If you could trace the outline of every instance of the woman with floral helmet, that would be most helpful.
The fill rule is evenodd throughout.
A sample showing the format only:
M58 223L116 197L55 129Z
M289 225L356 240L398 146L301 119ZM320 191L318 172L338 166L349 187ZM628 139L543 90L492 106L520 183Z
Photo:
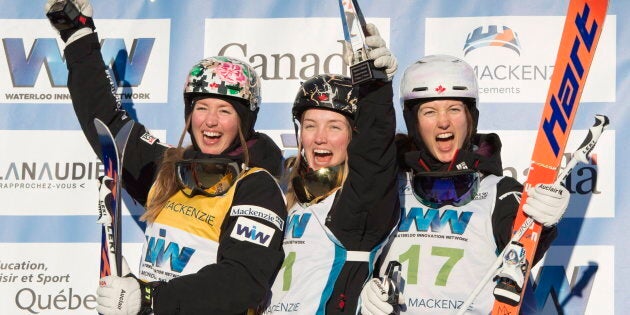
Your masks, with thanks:
M384 281L376 277L366 284L361 294L361 312L365 315L412 314L455 314L497 258L497 254L507 247L505 258L509 261L499 273L499 285L488 283L471 307L466 310L468 314L489 314L495 299L515 298L523 287L524 254L519 243L510 243L513 222L518 208L523 187L516 179L503 175L500 151L501 142L497 134L477 134L478 110L478 85L474 69L462 59L445 55L428 55L406 68L401 83L401 103L409 137L400 137L399 153L401 168L405 170L400 179L401 220L397 230L385 251L378 275L387 275L386 269L392 262L398 264L402 281ZM567 208L570 194L563 186L553 184L531 188L523 211L544 226L533 263L538 262L557 235L556 225Z
M272 298L265 314L357 314L357 302L363 283L369 279L380 247L397 223L399 212L396 184L395 119L393 104L392 77L398 65L374 25L368 23L366 43L372 49L368 55L376 67L383 67L388 79L353 86L350 78L329 74L316 75L303 83L298 91L293 105L292 116L296 126L299 154L290 163L287 198L289 212L284 243L285 260L272 287Z
M97 293L97 311L102 314L250 314L264 303L275 275L284 257L281 247L286 210L284 196L274 177L280 174L282 163L281 152L269 137L253 130L260 104L260 81L254 69L246 63L234 58L218 56L204 59L192 67L184 88L185 127L177 147L164 146L139 123L134 124L127 146L122 174L124 187L134 200L147 208L141 219L147 223L138 279L130 272L123 259L123 277L109 276L102 278ZM114 136L130 118L122 108L113 93L100 50L99 41L93 27L72 25L58 29L66 45L65 54L69 71L68 86L77 118L94 151L98 153L100 149L93 121L95 117L105 121ZM84 18L91 20L92 9L88 0L71 0ZM192 137L192 146L181 146L187 132ZM47 9L57 0L48 0Z

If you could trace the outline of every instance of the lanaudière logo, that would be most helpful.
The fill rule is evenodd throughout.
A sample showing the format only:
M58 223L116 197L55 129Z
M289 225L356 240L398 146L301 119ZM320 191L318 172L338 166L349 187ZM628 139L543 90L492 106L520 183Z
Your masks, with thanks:
M489 46L503 47L514 51L519 57L521 48L517 33L507 26L489 25L485 27L488 31L484 32L484 26L479 26L470 33L468 34L463 51L465 56L470 52L478 48Z
M103 167L101 161L92 162L76 161L48 161L44 162L24 161L11 161L6 164L0 164L0 189L34 189L38 190L69 189L85 188L86 181L98 178L103 172Z

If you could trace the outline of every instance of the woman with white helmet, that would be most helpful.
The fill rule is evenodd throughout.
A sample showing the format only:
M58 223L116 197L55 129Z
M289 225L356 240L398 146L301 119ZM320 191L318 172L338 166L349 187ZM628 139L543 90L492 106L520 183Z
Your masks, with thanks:
M497 134L477 134L478 108L478 89L476 76L472 67L459 58L443 55L431 55L421 59L407 68L402 79L400 96L409 137L400 146L399 159L405 172L400 181L401 220L394 237L386 250L379 275L384 275L386 266L393 261L401 264L402 285L397 288L402 292L398 299L387 299L391 289L376 277L365 285L361 294L362 314L454 314L477 285L504 247L510 246L510 252L518 258L523 257L518 244L509 244L513 223L518 207L523 186L512 177L503 176L500 153L501 143ZM530 191L525 211L544 226L534 262L540 260L557 234L556 225L568 205L569 192L561 186L554 184L555 194L538 187ZM494 290L495 282L488 283L468 310L470 314L489 314L496 295L501 298L520 292L523 276L521 268L526 261L514 259L513 269L504 269L502 286Z
M97 293L97 312L104 314L249 314L262 305L269 293L272 281L283 259L282 242L286 208L283 194L273 175L279 175L282 165L281 152L269 137L253 130L260 104L260 80L251 65L234 58L218 56L203 59L191 68L184 87L185 126L178 147L164 146L139 123L135 123L128 141L122 173L124 187L134 200L146 207L141 219L147 222L138 280L131 272L124 277L110 276L102 278ZM101 151L92 119L97 118L107 123L114 136L130 118L121 107L114 94L100 51L99 41L91 20L91 6L87 0L71 0L81 14L77 24L57 25L65 45L65 54L69 73L68 84L74 108L81 127L95 152ZM192 145L184 148L182 141L187 132L191 135ZM48 0L48 9L57 0Z

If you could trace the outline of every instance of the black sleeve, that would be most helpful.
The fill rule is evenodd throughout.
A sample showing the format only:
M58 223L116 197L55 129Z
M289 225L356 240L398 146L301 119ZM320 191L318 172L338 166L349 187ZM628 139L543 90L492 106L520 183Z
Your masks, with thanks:
M100 146L94 125L94 118L98 118L108 125L114 136L124 124L131 119L121 107L115 95L114 84L103 61L97 34L93 33L85 36L67 46L65 50L66 63L69 71L68 86L76 116L87 139L96 154L100 157ZM125 151L123 178L123 184L128 193L136 200L144 205L146 201L147 195L155 176L158 167L158 163L167 147L162 145L153 137L149 134L143 125L136 123L132 130Z
M397 164L394 140L395 128L395 115L393 105L392 82L387 82L379 85L361 86L361 94L353 137L348 147L348 157L349 173L336 202L331 211L330 220L326 223L348 250L370 251L383 240L397 223L400 212L398 204L398 198L396 182Z
M500 253L510 240L512 235L513 227L520 201L523 185L511 177L504 177L497 185L497 198L495 208L492 217L492 226L496 244ZM534 265L542 258L553 241L557 236L557 229L555 226L550 228L543 227L534 257L533 262Z
M283 231L284 222L279 227L267 220L250 216L232 216L228 214L222 227L217 263L205 266L196 273L175 278L157 289L154 302L154 309L157 314L244 314L249 307L255 309L265 301L277 272L284 258L282 247ZM239 183L232 206L245 205L264 208L276 214L285 221L287 215L285 202L280 189L273 178L267 172L258 172L248 176ZM274 233L267 246L234 239L230 236L239 218L245 218L257 221L262 226L273 229Z
M363 87L359 102L359 109L352 140L348 147L348 156L349 174L331 210L326 224L348 250L361 251L370 251L383 241L398 222L400 211L396 179L397 169L396 151L394 142L395 126L395 117L392 98L393 94L391 82L376 86ZM333 289L331 296L326 305L326 314L347 314L356 310L361 289L366 279L370 277L368 263L364 262L349 261L344 263Z

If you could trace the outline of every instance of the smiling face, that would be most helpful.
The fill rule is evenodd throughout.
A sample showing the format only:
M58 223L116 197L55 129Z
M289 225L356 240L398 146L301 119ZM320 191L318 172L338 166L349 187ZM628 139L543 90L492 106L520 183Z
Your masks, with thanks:
M351 133L351 128L347 118L343 115L333 111L321 109L309 109L304 112L301 123L300 139L305 156L309 166L314 170L326 167L336 166L344 162L347 157L347 148L350 141Z
M433 156L443 163L447 163L451 161L456 151L461 148L467 137L469 132L469 124L466 106L462 101L456 100L434 100L420 105L417 114L418 130L423 141L426 147Z
M233 106L228 102L224 100L216 98L205 98L195 102L192 113L191 123L192 133L197 144L201 151L206 154L221 154L231 145L238 135L239 118L237 113Z

